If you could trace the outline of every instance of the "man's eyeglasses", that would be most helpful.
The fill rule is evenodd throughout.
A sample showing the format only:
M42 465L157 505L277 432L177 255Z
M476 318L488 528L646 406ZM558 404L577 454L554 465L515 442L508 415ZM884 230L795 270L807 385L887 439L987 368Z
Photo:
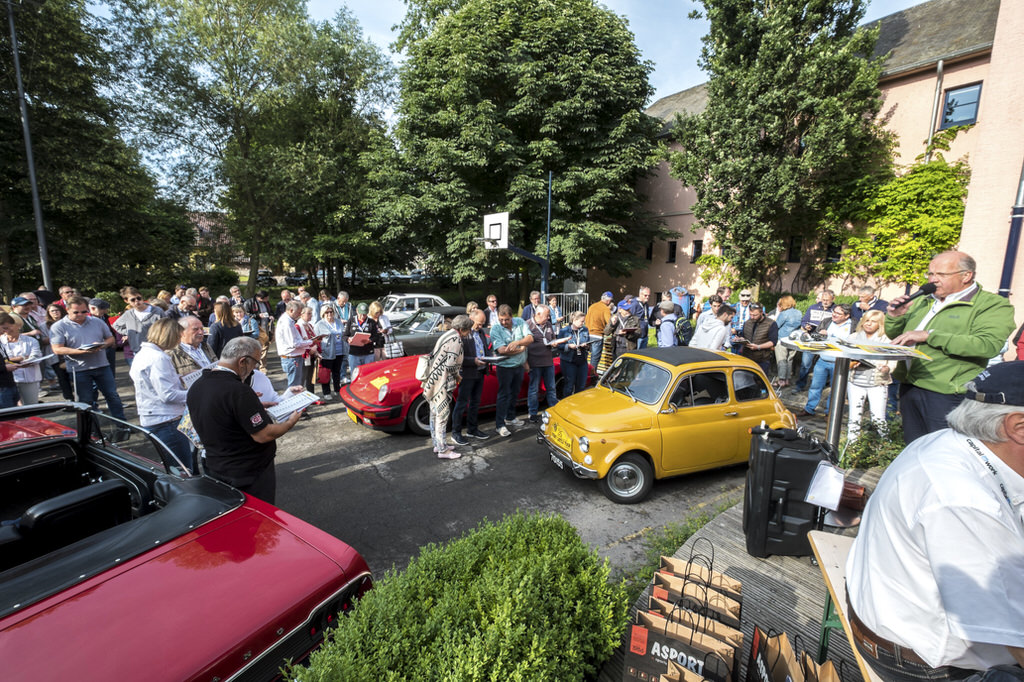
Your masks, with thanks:
M943 278L966 272L969 272L966 270L956 270L958 271L946 272L932 272L930 271L925 274L929 277L939 277Z
M254 362L254 364L259 364L259 359L255 358L256 357L245 355L247 356L242 356L238 359L240 360L244 359L248 359Z

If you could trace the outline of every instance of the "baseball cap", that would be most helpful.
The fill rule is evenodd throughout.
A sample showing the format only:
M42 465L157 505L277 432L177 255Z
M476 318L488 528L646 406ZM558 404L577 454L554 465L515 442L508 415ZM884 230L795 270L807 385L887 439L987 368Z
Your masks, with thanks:
M110 304L106 300L99 298L93 298L89 300L88 304L97 308L102 309L110 309Z
M613 299L614 297L611 291L606 291L602 294L602 298Z
M974 379L966 384L965 398L976 400L980 402L1024 407L1024 362L1014 361L996 364L984 370Z
M626 299L622 299L616 306L620 309L628 309L630 306L630 301Z
M12 299L11 304L13 306L20 306L25 305L30 303L29 299L19 296Z
M364 315L368 313L368 305L365 303L359 303L357 307L357 314L364 314Z
M660 309L666 312L673 312L675 308L675 304L670 301L662 301L659 305Z

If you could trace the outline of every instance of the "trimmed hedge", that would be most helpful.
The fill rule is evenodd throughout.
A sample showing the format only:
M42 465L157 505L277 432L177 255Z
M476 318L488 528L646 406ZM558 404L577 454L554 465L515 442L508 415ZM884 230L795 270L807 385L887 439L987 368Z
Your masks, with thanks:
M515 513L494 524L485 521L473 531L443 546L425 546L404 572L388 572L329 636L323 647L313 654L310 667L288 670L284 678L308 681L460 680L581 680L593 677L620 643L629 608L623 586L608 583L609 565L586 547L573 527L561 517Z

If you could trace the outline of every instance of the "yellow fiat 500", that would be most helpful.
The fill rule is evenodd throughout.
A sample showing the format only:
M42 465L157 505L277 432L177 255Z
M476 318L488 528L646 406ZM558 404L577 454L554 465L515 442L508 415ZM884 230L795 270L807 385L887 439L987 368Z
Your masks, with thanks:
M630 504L643 500L651 491L652 480L745 462L749 457L750 428L764 423L773 428L796 428L796 420L773 392L762 370L753 361L736 355L683 347L630 351L617 359L596 386L568 397L541 415L541 430L537 440L547 444L553 464L582 478L597 479L604 494L615 502Z

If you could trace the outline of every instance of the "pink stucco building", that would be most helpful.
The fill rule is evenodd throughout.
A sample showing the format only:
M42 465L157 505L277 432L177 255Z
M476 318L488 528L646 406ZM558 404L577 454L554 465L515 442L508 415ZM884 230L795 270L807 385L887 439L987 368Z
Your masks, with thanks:
M1024 86L1019 79L1024 58L1024 0L931 0L881 19L877 54L890 53L880 85L885 100L880 116L899 139L896 164L907 165L923 151L929 134L958 123L974 123L973 127L958 136L946 157L951 160L967 155L972 173L959 248L978 259L980 284L991 292L999 289L1011 216L1024 161ZM640 247L650 264L627 279L616 279L594 269L588 273L587 289L593 298L606 289L622 295L648 284L657 293L681 283L702 297L714 292L718 282L702 282L693 260L702 253L718 253L711 235L702 229L693 230L694 191L670 176L666 162L640 187L648 199L648 206L676 234L669 239ZM707 94L703 84L656 101L646 112L666 122L666 131L678 112L698 113L705 107ZM1016 264L1010 292L1024 294L1024 257ZM853 294L862 281L833 280L827 284L838 292ZM784 289L791 289L798 263L794 262L784 279ZM904 287L895 285L883 289L885 298L901 293Z

